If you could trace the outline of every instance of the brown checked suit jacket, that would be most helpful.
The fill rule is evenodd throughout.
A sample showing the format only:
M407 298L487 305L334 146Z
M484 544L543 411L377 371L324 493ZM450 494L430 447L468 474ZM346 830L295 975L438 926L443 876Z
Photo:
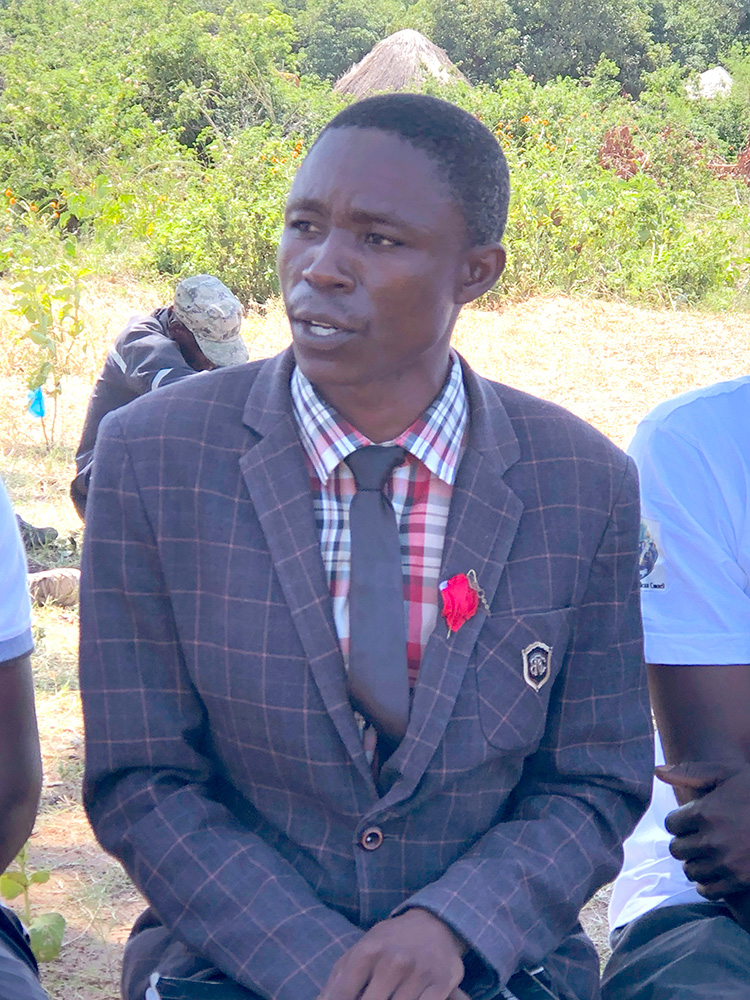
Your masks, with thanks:
M450 637L440 621L425 650L405 739L384 769L382 795L373 783L349 703L301 445L296 432L289 391L292 354L182 381L108 416L100 429L87 521L82 588L81 680L88 742L84 798L98 839L123 863L172 943L256 993L274 1000L315 1000L335 961L374 923L414 905L430 909L472 946L465 987L477 997L492 995L518 969L544 962L562 998L598 998L598 966L593 949L576 926L581 905L619 869L622 842L646 806L652 768L651 727L644 676L637 588L638 498L633 463L591 427L552 404L480 378L465 366L471 429L452 498L440 579L474 570L489 603ZM383 843L367 850L364 835L375 826ZM169 949L154 963L171 974Z

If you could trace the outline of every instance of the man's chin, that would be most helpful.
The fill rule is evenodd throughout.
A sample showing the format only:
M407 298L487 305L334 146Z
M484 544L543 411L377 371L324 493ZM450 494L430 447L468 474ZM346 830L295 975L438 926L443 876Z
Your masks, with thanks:
M316 345L294 339L292 346L296 365L309 381L315 385L326 383L338 385L353 385L363 380L358 377L358 366L353 365L350 360L341 357L341 352L328 348L320 349Z

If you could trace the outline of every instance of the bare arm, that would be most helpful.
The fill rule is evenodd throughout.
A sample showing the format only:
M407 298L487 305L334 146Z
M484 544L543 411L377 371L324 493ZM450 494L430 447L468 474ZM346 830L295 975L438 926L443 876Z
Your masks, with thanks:
M668 765L657 769L657 775L674 787L681 808L669 814L665 826L675 836L669 848L705 897L713 900L727 898L743 925L750 923L750 844L746 835L750 824L750 664L695 666L649 665L649 680L654 709Z
M4 870L13 859L28 838L33 827L41 789L42 773L30 658L27 654L0 663L0 871Z
M650 696L668 765L691 761L698 761L741 765L750 763L750 665L742 664L720 665L682 665L648 664L648 671Z
M750 595L747 589L746 540L743 529L748 470L744 411L729 394L710 395L684 399L673 408L655 412L640 425L630 449L641 474L643 510L647 528L652 533L661 567L650 583L645 576L642 603L651 695L667 763L655 773L674 788L680 807L666 817L666 830L674 836L669 848L706 899L721 899L750 891L750 844L744 844L750 809Z

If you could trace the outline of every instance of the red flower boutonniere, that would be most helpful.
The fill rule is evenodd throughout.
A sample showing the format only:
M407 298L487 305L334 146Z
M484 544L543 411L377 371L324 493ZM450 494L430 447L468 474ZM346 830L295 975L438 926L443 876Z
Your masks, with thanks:
M486 611L490 610L483 591L478 582L476 573L473 569L467 574L458 574L439 584L443 602L442 615L448 627L448 637L455 632L467 621L474 616L481 602Z

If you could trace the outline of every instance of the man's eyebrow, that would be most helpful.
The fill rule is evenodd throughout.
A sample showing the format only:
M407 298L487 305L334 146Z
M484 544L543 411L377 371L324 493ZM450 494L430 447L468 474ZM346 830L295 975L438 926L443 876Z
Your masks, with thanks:
M409 214L409 205L405 206L405 211L399 214L380 211L373 206L372 210L368 210L366 206L352 206L351 216L355 223L362 225L386 226L406 234L411 234L415 236L429 234L435 232L434 220L419 213L416 218Z
M365 207L351 207L350 216L356 224L381 225L422 232L431 231L431 225L425 223L421 220L417 221L411 220L407 217L398 215L391 215L375 210L369 210ZM329 208L324 201L309 197L289 198L285 209L286 213L300 211L315 212L325 216L329 212Z
M311 198L291 198L287 201L286 210L304 210L309 211L324 212L325 209L321 201Z
M352 218L357 222L362 222L370 224L374 224L398 226L410 226L409 221L399 216L396 216L367 211L366 209L354 209L352 212Z

